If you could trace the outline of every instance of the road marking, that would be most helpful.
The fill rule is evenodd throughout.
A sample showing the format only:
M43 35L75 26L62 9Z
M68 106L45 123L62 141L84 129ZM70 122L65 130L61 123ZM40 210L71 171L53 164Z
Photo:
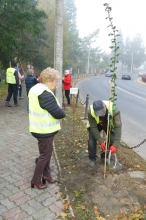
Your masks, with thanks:
M146 98L144 98L142 97L127 91L117 86L116 88L117 88L122 91L128 94L143 100L146 101Z

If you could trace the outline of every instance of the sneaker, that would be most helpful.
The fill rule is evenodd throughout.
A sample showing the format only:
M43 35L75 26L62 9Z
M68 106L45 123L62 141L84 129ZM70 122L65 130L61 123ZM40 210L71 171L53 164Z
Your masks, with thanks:
M5 104L5 106L9 107L13 107L9 104L10 103L6 101Z
M19 99L23 99L25 97L19 97Z
M15 104L15 107L19 107L20 105L19 104Z
M95 161L93 160L89 160L89 166L93 167L95 165Z

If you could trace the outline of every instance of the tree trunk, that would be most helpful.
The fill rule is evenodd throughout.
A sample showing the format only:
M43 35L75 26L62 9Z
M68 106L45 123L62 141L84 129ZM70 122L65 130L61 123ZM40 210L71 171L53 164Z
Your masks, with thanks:
M56 0L56 7L55 24L55 28L54 45L54 68L59 71L60 74L60 78L57 85L55 93L58 100L62 108L62 72L63 54L63 23L64 5L64 0Z

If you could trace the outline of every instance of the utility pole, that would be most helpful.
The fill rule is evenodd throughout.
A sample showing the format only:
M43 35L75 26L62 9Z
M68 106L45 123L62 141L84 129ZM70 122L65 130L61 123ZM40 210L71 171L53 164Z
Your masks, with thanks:
M89 75L89 70L90 58L90 45L89 43L88 53L88 57L87 70L87 75Z
M132 76L133 68L133 54L132 52L131 63L131 74Z

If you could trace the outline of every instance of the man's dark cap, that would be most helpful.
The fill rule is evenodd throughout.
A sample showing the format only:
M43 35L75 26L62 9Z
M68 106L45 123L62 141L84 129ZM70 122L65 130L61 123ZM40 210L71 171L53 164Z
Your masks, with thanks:
M94 101L93 104L93 109L95 113L97 116L101 116L104 115L104 106L105 106L103 102L100 100L96 100L98 101Z
M11 61L11 65L12 67L16 67L17 65L18 64L14 61Z

